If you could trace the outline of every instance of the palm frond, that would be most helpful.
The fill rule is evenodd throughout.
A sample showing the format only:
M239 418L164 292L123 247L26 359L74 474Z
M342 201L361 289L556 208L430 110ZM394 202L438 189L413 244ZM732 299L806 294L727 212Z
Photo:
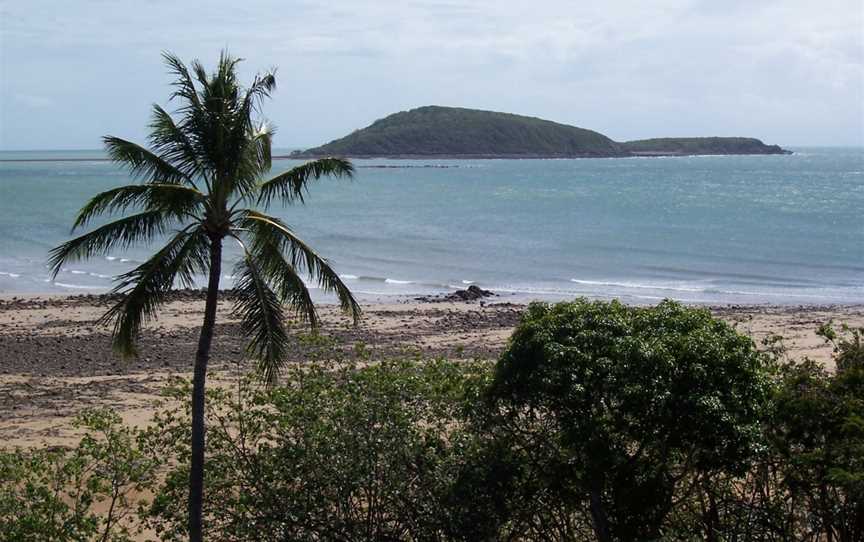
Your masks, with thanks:
M198 94L197 90L186 66L177 56L167 52L163 52L162 56L170 71L177 77L172 84L176 89L170 97L170 99L181 98L189 104L195 105L199 105Z
M260 103L275 87L275 77L271 72L256 76L251 85L245 91L237 81L236 66L241 60L223 51L216 70L210 75L196 59L187 69L175 56L165 54L165 58L177 78L175 97L181 97L185 103L178 111L182 116L176 121L166 112L155 105L150 144L156 151L192 177L203 176L218 201L230 200L238 196L247 201L253 201L261 176L271 168L272 131L262 122L255 126L254 113Z
M275 74L271 72L263 75L256 75L252 83L245 93L243 99L234 104L233 112L234 116L232 127L232 135L244 148L255 140L259 135L268 134L272 137L272 131L265 123L261 122L256 130L253 115L264 98L269 97L276 84ZM262 172L269 170L270 164L270 154L260 160L262 164L266 162L266 168L262 169Z
M350 161L344 159L331 157L311 161L291 169L262 184L260 188L259 202L268 206L273 198L278 196L286 205L297 201L304 203L304 195L308 188L309 182L328 176L353 178L354 168Z
M254 157L254 161L258 166L258 175L265 173L272 167L272 146L273 130L271 126L263 123L253 135L247 153Z
M220 90L224 110L220 116L227 129L227 137L220 140L223 147L222 155L226 160L225 164L231 166L230 171L226 177L230 185L227 189L231 195L238 193L244 200L253 200L261 176L270 170L272 131L268 125L262 122L255 126L254 113L263 98L267 97L275 86L275 78L272 74L256 75L251 86L243 93L234 79L219 82L224 88Z
M161 157L135 143L114 136L107 136L102 139L107 152L112 160L125 166L134 177L158 184L180 184L184 182L192 183L191 177Z
M246 96L246 101L251 103L260 102L260 100L270 97L271 92L276 89L276 83L275 70L274 70L262 75L257 76L248 90Z
M238 119L252 119L252 114L263 99L270 97L271 92L276 88L276 83L275 72L270 72L263 75L260 74L256 75L252 83L246 91L243 99L238 110ZM235 129L240 128L239 124Z
M237 139L241 141L243 149L239 152L231 178L232 184L230 188L232 194L237 193L244 201L254 202L258 195L258 183L262 175L271 169L272 130L265 123L250 133Z
M124 217L104 225L69 241L51 250L48 263L53 278L58 274L64 263L88 258L95 255L104 254L115 248L123 250L136 243L151 241L158 235L165 233L174 221L172 216L162 210L152 210Z
M233 175L236 163L242 154L243 142L246 132L235 134L232 130L236 122L240 89L236 79L235 67L239 60L232 57L223 50L216 71L210 76L197 59L191 63L191 69L198 82L199 88L195 107L188 107L182 110L184 116L182 124L184 130L192 134L197 148L201 150L201 160L209 171L212 178L213 189L219 199L229 199L236 185Z
M237 221L242 229L248 232L252 242L252 251L256 253L265 253L275 257L275 253L285 254L292 269L304 269L318 284L325 293L335 293L340 302L341 309L351 315L355 323L359 322L362 310L360 306L349 289L325 259L320 256L282 222L278 219L252 210L244 210Z
M238 262L234 274L238 276L234 290L235 297L234 314L240 321L241 331L250 339L246 350L258 360L259 372L268 384L276 383L281 366L284 361L288 343L288 334L284 325L285 317L280 298L269 285L265 277L265 272L260 266L254 255L247 252L244 258Z
M193 140L195 119L200 115L196 110L189 110L183 125L178 125L168 112L158 105L154 103L150 127L149 141L154 151L181 170L188 178L192 180L206 172L201 160L201 152L197 149Z
M113 322L114 326L112 337L114 349L125 356L135 355L137 337L142 325L154 317L159 306L165 301L166 295L177 281L185 287L193 287L195 273L205 273L209 265L209 239L201 228L190 231L184 230L175 235L168 243L146 262L119 277L120 282L111 293L122 293L122 299L109 309L100 319L100 323L104 324Z
M151 135L153 145L161 148L175 160L180 160L188 166L194 165L195 172L204 176L209 185L208 173L212 173L214 153L210 152L214 141L211 124L208 120L203 94L204 90L200 90L196 87L195 78L202 84L207 84L207 75L202 65L196 60L191 63L193 76L183 62L173 54L163 52L163 57L170 70L177 77L173 83L175 90L169 99L178 99L182 102L177 111L181 116L181 120L176 122L161 108L155 105L151 128L155 131Z
M206 88L210 82L210 78L209 78L205 68L203 66L196 58L190 64L195 77L202 86Z
M142 185L128 185L109 190L96 195L80 210L73 226L73 231L85 225L93 218L102 214L122 212L132 207L142 207L148 211L160 211L179 220L186 214L191 213L205 198L204 194L193 188L172 184L146 184Z
M290 306L295 317L308 323L313 328L317 328L319 324L318 315L310 293L296 266L286 259L280 246L275 243L267 243L262 239L258 239L257 243L253 237L250 251L255 255L258 266L266 279L273 284L280 301Z

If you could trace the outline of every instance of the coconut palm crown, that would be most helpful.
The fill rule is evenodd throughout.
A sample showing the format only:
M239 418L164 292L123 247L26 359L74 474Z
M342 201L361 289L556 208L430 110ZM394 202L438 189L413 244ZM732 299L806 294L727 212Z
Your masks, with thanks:
M361 307L331 266L281 220L265 213L273 202L288 205L303 203L308 184L325 176L353 177L352 163L335 157L307 162L267 180L262 180L271 168L272 129L259 117L261 103L277 85L274 73L258 74L246 88L237 81L236 68L239 60L223 52L214 73L208 73L197 60L187 68L176 56L166 53L162 56L175 78L171 99L180 103L173 115L154 104L148 148L117 137L103 138L110 159L126 167L139 183L115 188L96 195L80 210L72 229L84 228L100 215L117 214L122 216L52 249L49 264L55 277L65 263L167 238L167 243L144 263L120 276L113 291L120 298L101 319L113 327L113 347L124 356L136 355L136 340L143 325L153 318L176 283L191 288L197 275L209 276L204 318L196 356L193 381L192 460L190 476L190 539L199 540L204 447L204 386L215 322L224 242L238 243L241 255L236 264L233 302L242 332L249 338L248 353L257 360L262 377L272 383L278 376L287 346L286 310L315 327L319 320L310 293L301 276L307 275L326 292L336 293L342 308L357 321Z

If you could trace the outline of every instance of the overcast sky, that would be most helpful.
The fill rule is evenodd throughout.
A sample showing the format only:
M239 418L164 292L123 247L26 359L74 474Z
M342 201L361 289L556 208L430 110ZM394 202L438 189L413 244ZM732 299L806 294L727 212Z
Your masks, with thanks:
M283 1L149 0L0 0L0 149L98 149L105 133L142 141L152 102L166 104L170 81L159 54L165 49L212 67L223 47L246 59L241 70L247 79L258 70L278 67L278 89L264 111L277 128L277 147L307 147L329 141L393 112L431 104L480 108L530 115L597 130L617 140L664 136L750 135L780 145L864 145L864 4L859 0L757 0L563 1L519 0Z

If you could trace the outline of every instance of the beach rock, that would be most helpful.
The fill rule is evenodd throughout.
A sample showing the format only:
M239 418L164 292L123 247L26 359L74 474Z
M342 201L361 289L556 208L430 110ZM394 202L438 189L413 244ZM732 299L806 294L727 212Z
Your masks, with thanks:
M498 296L495 293L481 288L475 285L471 285L467 289L457 290L449 294L435 295L431 295L415 297L414 300L426 303L447 302L472 301L492 296Z
M485 290L475 285L471 285L467 289L455 291L447 296L448 300L452 300L471 301L496 295L489 290Z

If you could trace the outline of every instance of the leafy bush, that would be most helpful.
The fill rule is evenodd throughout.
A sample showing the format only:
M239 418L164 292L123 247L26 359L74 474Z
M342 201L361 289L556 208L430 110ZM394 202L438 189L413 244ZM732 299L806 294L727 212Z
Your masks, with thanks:
M354 367L331 369L320 366L295 368L286 379L287 387L264 389L243 384L235 391L210 391L207 472L209 489L204 508L207 540L434 540L446 529L446 517L440 513L440 502L449 487L455 448L450 438L457 428L458 411L466 397L477 395L477 383L483 379L483 365L461 365L440 361L424 363L394 362L358 369ZM171 472L151 511L151 526L167 540L183 540L186 536L186 450L187 412L181 410L161 415L152 434L162 438L165 448L181 446L179 466ZM187 398L186 390L177 389L176 397Z
M844 363L842 356L848 361L855 342L847 336L835 335L838 345L836 356L838 371L832 374L813 361L787 361L777 366L770 404L762 413L762 446L752 458L744 477L722 474L698 479L691 498L684 500L676 518L679 528L685 532L701 531L708 540L793 540L810 541L835 540L843 542L864 539L864 366Z
M131 516L138 504L133 498L152 484L159 461L143 451L137 443L137 431L120 426L120 417L109 410L86 410L75 423L87 430L79 445L71 450L59 448L51 449L0 451L0 540L31 541L68 541L95 540L116 542L130 540L137 527Z
M504 448L518 451L515 464L506 469L532 481L519 503L540 495L557 507L562 540L571 538L568 533L589 528L599 540L639 540L659 538L684 482L714 472L743 473L759 433L759 413L767 398L768 381L764 365L751 340L701 309L691 309L670 301L644 309L615 303L580 301L555 305L531 304L500 361L489 393L490 413L487 430L505 439ZM527 486L520 481L517 485L522 492Z
M817 334L823 338L834 347L835 360L838 373L848 370L856 368L860 369L864 367L864 328L853 328L844 324L839 332L835 328L830 321L818 329Z
M842 351L838 357L838 373L831 375L812 361L792 365L786 369L781 386L776 397L776 409L768 429L775 461L782 476L782 487L791 504L786 520L795 526L795 536L800 540L832 539L845 542L864 539L864 365L842 364Z

